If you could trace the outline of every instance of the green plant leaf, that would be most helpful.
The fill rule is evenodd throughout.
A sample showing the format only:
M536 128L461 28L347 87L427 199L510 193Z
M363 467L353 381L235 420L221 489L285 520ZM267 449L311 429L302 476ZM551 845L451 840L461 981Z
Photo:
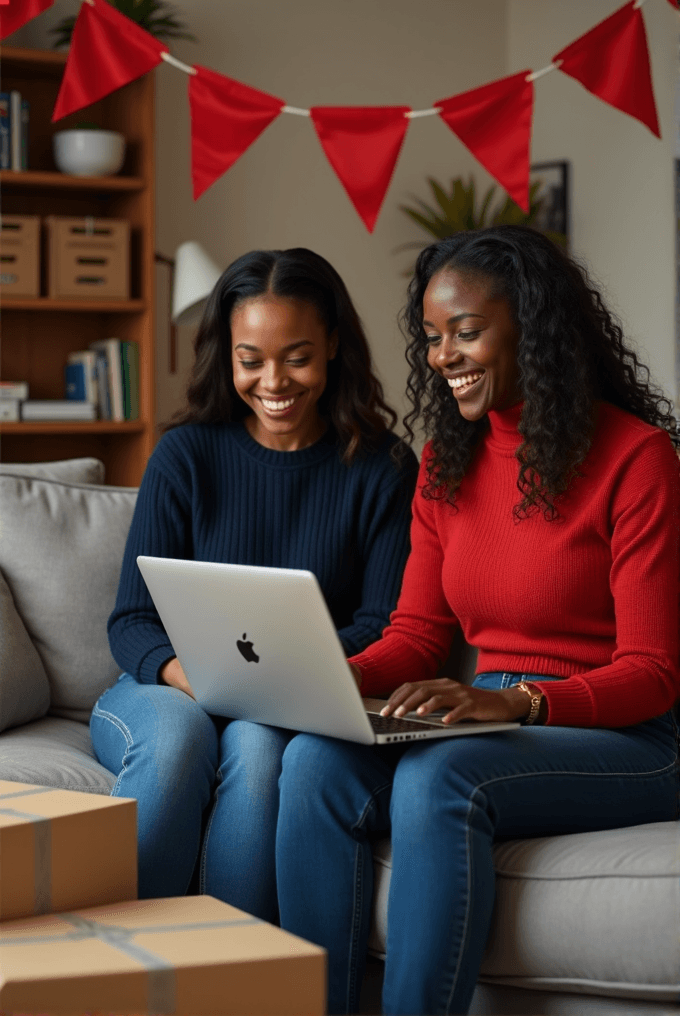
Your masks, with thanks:
M478 218L479 228L483 228L486 224L486 217L491 201L492 201L497 189L495 185L491 185L487 191L483 199Z
M118 11L128 17L157 38L166 38L196 40L186 27L178 18L174 7L165 0L108 0ZM70 44L75 21L75 17L68 17L61 21L49 31L55 38L53 49Z
M539 179L534 181L529 188L529 212L525 213L507 194L492 208L497 189L496 185L491 185L485 193L478 212L474 180L471 176L467 184L462 178L451 179L450 193L433 177L427 181L434 198L434 208L415 195L409 195L415 206L401 205L400 209L432 236L442 239L462 230L481 228L487 225L510 224L534 225L543 209L545 200L538 195L544 183ZM545 235L563 247L567 245L566 235L545 230Z

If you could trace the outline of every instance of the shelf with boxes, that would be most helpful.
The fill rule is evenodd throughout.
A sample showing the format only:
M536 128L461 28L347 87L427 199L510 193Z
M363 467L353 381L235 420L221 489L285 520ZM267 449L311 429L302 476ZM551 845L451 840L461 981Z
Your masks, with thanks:
M59 124L51 125L51 116L66 58L62 54L2 47L2 92L17 90L30 106L26 170L0 170L2 193L2 305L3 341L0 353L0 381L28 383L30 400L64 400L66 367L73 355L115 336L123 348L136 350L137 399L127 418L102 419L99 405L97 419L7 420L1 421L0 457L6 461L36 461L92 455L105 461L107 483L137 486L155 440L154 401L154 341L153 74L147 75ZM125 137L125 159L119 175L83 177L60 173L54 165L52 137L56 131L74 127L83 118ZM26 254L33 263L30 287L11 282L17 262L10 259L18 248L9 238L18 234L25 223Z

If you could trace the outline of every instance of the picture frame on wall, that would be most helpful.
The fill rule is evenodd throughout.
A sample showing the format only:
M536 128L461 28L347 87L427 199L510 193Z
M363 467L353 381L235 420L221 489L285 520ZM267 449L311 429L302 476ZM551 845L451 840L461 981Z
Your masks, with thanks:
M570 239L570 163L564 160L535 163L530 166L530 185L538 181L541 185L535 196L544 202L533 226L543 232L564 234L568 247Z

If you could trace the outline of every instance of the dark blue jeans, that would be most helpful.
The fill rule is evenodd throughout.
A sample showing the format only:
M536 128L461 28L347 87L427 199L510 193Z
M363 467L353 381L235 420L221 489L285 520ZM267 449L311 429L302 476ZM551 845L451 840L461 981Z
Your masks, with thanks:
M283 751L294 732L238 720L226 721L208 715L188 694L167 686L140 684L127 673L95 703L90 722L93 747L100 762L118 777L111 795L137 798L139 898L183 895L188 889L200 850L200 890L271 922L277 919L274 854L278 801L278 781ZM208 822L202 836L204 817Z
M276 848L278 894L282 927L326 948L329 955L329 1013L356 1012L365 962L373 893L372 839L391 834L393 855L388 907L387 953L383 994L384 1014L466 1013L473 994L489 930L494 900L493 841L499 839L523 838L620 827L675 819L678 815L678 750L676 725L671 713L634 727L615 729L526 726L510 731L397 746L373 747L312 735L298 735L284 751ZM479 674L474 686L495 689L510 686L529 674Z

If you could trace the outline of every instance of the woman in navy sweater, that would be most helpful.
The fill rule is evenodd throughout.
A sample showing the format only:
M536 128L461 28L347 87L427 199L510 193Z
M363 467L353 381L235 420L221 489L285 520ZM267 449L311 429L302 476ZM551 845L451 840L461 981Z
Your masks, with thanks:
M197 703L136 565L137 554L310 570L316 575L348 657L378 639L394 608L408 551L408 528L418 466L411 451L395 462L394 414L385 403L359 319L339 274L322 258L305 249L251 252L227 268L210 297L195 343L195 361L187 392L187 407L176 416L148 461L127 543L116 604L108 624L112 653L126 673L99 700L92 713L91 732L97 758L118 777L112 794L138 800L139 897L178 895L187 892L200 853L199 889L269 921L277 917L274 852L281 756L293 733L263 725L208 716Z

